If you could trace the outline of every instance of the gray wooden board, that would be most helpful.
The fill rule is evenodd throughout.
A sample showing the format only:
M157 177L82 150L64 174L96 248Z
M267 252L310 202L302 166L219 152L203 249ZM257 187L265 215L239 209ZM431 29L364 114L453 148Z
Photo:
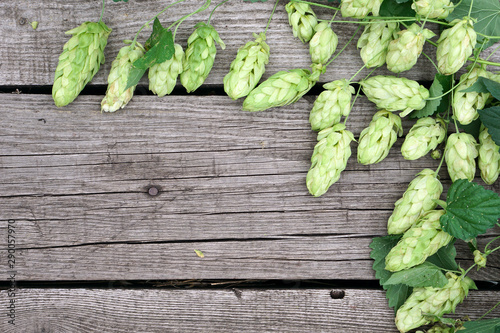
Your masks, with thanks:
M87 96L63 109L54 108L50 96L3 94L1 98L1 115L4 127L0 129L0 181L1 185L0 220L15 219L17 234L17 269L21 280L92 280L109 279L270 278L374 279L368 245L372 237L386 234L386 221L396 201L415 174L425 167L436 168L438 162L428 158L406 162L397 151L401 144L401 138L386 161L376 165L364 166L355 163L356 149L341 179L321 198L310 197L305 186L305 179L315 138L306 119L314 98L304 99L289 107L254 113L240 111L240 103L221 96L170 96L160 99L136 95L127 108L114 114L101 114L98 110L99 96ZM349 118L348 126L357 137L374 112L373 106L362 97ZM493 255L489 261L490 269L478 275L482 279L499 279L498 259ZM465 246L460 246L459 258L469 265L471 259ZM151 196L146 193L152 184L160 189L159 195ZM194 248L206 253L205 259L197 258ZM6 235L6 223L1 223L0 234ZM404 125L407 130L414 121L404 120ZM448 188L449 182L443 169L443 181ZM498 192L498 184L490 187ZM492 229L490 236L499 233Z
M7 46L0 49L0 79L1 85L51 85L59 54L69 37L63 33L87 21L95 21L99 18L101 2L96 0L46 0L31 2L20 0L0 2L0 44ZM208 85L222 84L222 78L227 73L239 47L253 39L252 33L258 33L264 30L273 6L274 1L253 3L240 1L230 2L218 8L211 21L228 47L223 52L219 46L215 63L211 73L206 81ZM172 1L147 1L143 0L126 3L115 3L108 0L104 20L113 31L109 38L105 52L106 62L93 80L92 84L105 84L112 61L122 46L125 39L132 39L143 23ZM267 34L267 41L271 49L270 61L264 76L266 78L280 70L286 70L294 68L309 68L310 64L308 46L293 37L285 9L286 1L280 1ZM357 38L330 66L320 81L325 82L341 78L350 78L363 64L355 45ZM189 0L168 10L160 17L166 26L175 20L199 7L203 1ZM180 27L175 40L185 47L189 36L197 22L207 20L210 10L216 6L214 2L207 11L187 19ZM405 77L421 80L432 80L434 74L433 65L422 55L415 67L410 71L403 73ZM333 26L339 38L339 51L356 31L357 24L349 23L338 23ZM332 10L314 7L320 19L331 19ZM435 50L434 46L426 45L424 51L433 58ZM144 42L151 30L144 29L138 40ZM38 28L34 31L29 23L33 21L39 21ZM391 74L384 68L377 70L376 74ZM369 72L365 69L358 78L365 76ZM494 55L490 60L497 61L500 57ZM148 84L144 78L140 84ZM491 51L485 50L485 57Z
M272 289L268 290L231 288L219 290L173 290L169 289L155 290L57 289L17 289L15 299L15 326L8 323L9 318L4 315L0 321L0 330L5 333L32 332L62 332L66 333L81 332L219 332L354 332L358 333L389 332L397 332L394 322L394 311L388 307L383 291L363 289L344 289L345 295L342 299L331 299L330 294L331 289L286 290ZM458 305L456 313L449 317L460 318L467 315L473 320L478 318L496 303L500 296L500 292L471 291L463 304ZM0 300L3 305L2 310L6 315L9 299L7 291L0 291ZM498 309L489 314L486 318L498 316Z

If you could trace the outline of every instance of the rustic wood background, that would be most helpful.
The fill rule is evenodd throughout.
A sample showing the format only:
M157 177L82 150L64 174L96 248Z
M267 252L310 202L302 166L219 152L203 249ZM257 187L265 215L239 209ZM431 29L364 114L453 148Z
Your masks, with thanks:
M132 39L141 25L171 1L157 0L132 0L128 3L107 2L104 20L113 30L106 49L106 62L81 96L66 108L55 108L50 93L57 59L67 38L64 32L86 21L95 21L100 15L100 0L14 0L0 2L0 113L2 124L0 131L0 235L6 249L8 220L16 220L16 327L7 322L9 275L7 251L3 251L1 303L0 332L233 332L238 331L321 332L395 332L394 315L376 281L368 246L373 237L386 235L386 220L411 179L423 168L436 168L439 162L426 157L416 161L405 161L399 152L403 139L398 140L387 159L377 165L363 166L356 163L356 148L339 182L320 198L310 196L304 183L316 135L310 129L307 117L321 85L294 105L257 113L241 112L241 101L233 101L223 94L221 83L238 48L264 29L274 1L254 4L235 0L217 9L211 21L228 47L223 52L219 47L214 67L203 88L188 96L180 85L171 96L159 98L148 93L145 78L127 108L113 114L101 114L100 107L110 66L124 39ZM310 67L308 48L292 35L282 0L266 35L272 53L264 79L279 70ZM499 301L500 257L490 255L487 268L471 275L480 282L481 290L471 292L467 301L459 307L456 318L467 314L474 320ZM321 82L351 77L362 65L354 43L330 65ZM376 108L361 96L350 116L347 126L357 137L370 120ZM422 56L413 70L403 75L429 85L434 73L429 62ZM169 10L160 18L166 25L200 6L202 1L189 0ZM208 18L209 10L184 21L175 40L184 46L195 24ZM340 49L356 31L356 23L335 24ZM473 261L465 243L458 243L458 260L465 268ZM239 281L276 281L276 287L254 283L250 289ZM278 281L317 281L292 288ZM479 241L483 244L500 233L496 227ZM331 19L331 10L315 9L320 18ZM334 300L329 291L344 291L345 297ZM451 184L444 169L440 173L446 189ZM167 281L196 280L189 287ZM406 132L414 122L405 118L403 123ZM152 186L159 190L158 196L147 193ZM32 20L40 22L36 31L30 26ZM207 279L226 282L203 285ZM144 42L150 30L145 29L140 38ZM194 249L204 252L204 259L197 256ZM377 74L389 74L386 69L378 69ZM488 188L500 192L498 183ZM433 57L433 47L424 50Z

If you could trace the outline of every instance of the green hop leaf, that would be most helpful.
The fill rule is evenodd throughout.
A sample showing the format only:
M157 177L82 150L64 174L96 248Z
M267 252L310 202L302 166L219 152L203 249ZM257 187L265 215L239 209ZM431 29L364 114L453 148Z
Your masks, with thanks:
M134 62L134 67L141 69L147 69L155 64L161 63L172 58L172 57L175 52L172 32L162 27L160 21L156 18L153 25L153 30L151 35L146 42L144 46L147 51L143 57Z
M500 83L497 82L493 80L483 77L480 76L477 80L473 85L466 89L462 90L462 92L471 92L488 93L488 92L498 100L500 100Z
M463 324L463 326L465 330L459 332L470 333L496 333L500 331L500 318L493 318L495 319L480 320L472 321L468 321Z
M479 115L481 121L487 129L492 138L495 143L500 146L500 106L495 106L482 110L478 110Z
M452 184L448 191L446 204L447 203L446 213L440 219L440 223L444 231L453 236L463 240L467 240L475 238L479 235L485 233L487 229L492 228L497 222L500 217L500 196L496 193L486 189L480 185L469 181L465 179L459 179Z
M428 258L427 258L426 262L430 262L439 267L446 270L458 270L458 265L455 259L456 257L456 249L454 245L455 240L452 240L448 245L439 249L438 252Z
M379 16L384 17L400 16L407 17L414 17L417 13L410 7L413 1L399 0L384 0L380 7ZM411 25L412 22L409 22L406 24Z
M411 118L421 118L433 115L437 113L441 113L445 111L449 108L450 102L448 96L441 96L444 92L448 91L451 87L452 80L452 76L447 76L436 73L434 80L429 90L430 95L425 107L422 109L413 111L410 115Z
M397 272L393 273L389 279L385 283L385 285L402 284L407 285L411 287L430 287L441 288L445 286L448 282L448 280L442 271L439 267L429 262L425 262L421 264L412 268Z

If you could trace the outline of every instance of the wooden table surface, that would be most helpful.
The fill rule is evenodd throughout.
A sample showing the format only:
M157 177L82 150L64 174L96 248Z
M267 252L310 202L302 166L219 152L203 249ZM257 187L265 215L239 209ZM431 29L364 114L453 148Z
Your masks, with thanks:
M350 77L363 65L353 44L330 65L315 89L292 106L253 113L241 111L241 100L235 102L224 94L221 83L238 48L264 29L274 2L254 3L233 0L217 9L211 21L228 47L223 52L219 47L215 64L203 87L189 96L180 85L173 94L160 99L148 92L144 77L128 107L111 115L99 112L109 68L124 39L132 39L142 24L171 2L162 0L133 0L128 3L107 2L103 20L113 29L105 51L106 62L82 95L67 107L56 108L50 93L58 57L67 38L64 32L86 21L96 21L100 13L100 0L16 0L0 2L0 162L0 232L3 245L0 300L0 332L343 332L395 332L394 314L375 278L368 246L372 238L387 234L386 221L410 180L423 168L436 168L439 162L427 157L414 161L405 161L399 151L404 138L399 139L384 162L366 167L356 163L356 148L339 182L320 198L311 197L304 183L317 135L309 129L308 114L323 82ZM308 48L291 33L284 7L286 2L281 0L266 36L272 52L264 79L279 70L310 67ZM457 310L456 318L467 314L475 320L499 300L500 257L491 255L487 268L471 275L480 285ZM357 138L375 111L375 106L360 96L346 124ZM6 251L9 220L16 227L15 298L8 295L12 280ZM422 56L413 70L402 75L429 85L434 73L429 62ZM167 11L160 19L167 24L196 9L202 2L189 0ZM208 18L209 10L186 20L178 30L176 41L184 46L195 24ZM335 24L341 48L356 30L356 23ZM459 263L467 268L473 260L467 247L462 241L457 244ZM15 299L15 325L9 324L8 306ZM483 244L500 233L497 227L479 241ZM330 10L314 9L320 18L331 18ZM451 183L445 171L440 172L446 190ZM406 133L414 121L406 118L403 123ZM144 41L151 30L145 29L139 40ZM30 26L32 20L40 23L36 31ZM488 188L500 192L499 182ZM390 74L386 69L378 69L377 74ZM204 258L198 257L194 249L204 252ZM426 52L432 55L435 49L426 46ZM499 317L498 309L488 316Z

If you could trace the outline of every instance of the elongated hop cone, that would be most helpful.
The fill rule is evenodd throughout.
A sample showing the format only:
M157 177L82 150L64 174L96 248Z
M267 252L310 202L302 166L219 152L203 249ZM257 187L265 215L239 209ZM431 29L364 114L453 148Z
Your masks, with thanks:
M470 289L476 289L475 284L470 278L456 275L450 272L447 272L448 283L442 288L425 287L415 288L403 305L398 309L395 320L396 325L400 332L407 332L415 328L431 323L431 321L427 315L442 316L442 315L454 312L457 305L463 302Z
M453 238L452 236L442 230L439 220L441 216L445 213L443 210L432 210L424 213L412 227L405 232L402 238L398 243L389 253L386 257L386 270L393 272L413 267L422 263L430 256L437 252L440 248L447 245Z
M491 136L488 132L488 129L483 126L483 127L479 135L479 142L480 142L478 154L479 155L478 162L478 166L481 172L481 177L486 184L490 185L494 183L498 178L500 173L500 157L499 146L495 144Z
M371 20L365 27L363 32L358 40L357 46L360 50L360 55L367 68L382 66L385 62L389 43L397 37L397 33L399 30L399 23Z
M395 73L399 73L411 69L416 63L422 51L426 39L432 38L435 34L428 29L423 29L418 25L414 23L408 29L397 32L398 37L389 43L386 59L387 67L389 70Z
M317 24L315 28L315 33L309 43L310 47L309 50L311 57L312 63L322 64L326 64L335 51L337 47L338 43L338 37L327 22L322 22Z
M73 35L64 46L55 72L52 96L56 106L61 107L69 104L78 96L88 82L90 82L99 69L101 64L104 63L104 49L107 44L107 40L111 30L101 21L99 22L86 22L78 27L66 32L66 34Z
M265 40L265 33L258 35L254 34L255 40L248 42L238 50L236 57L231 64L229 73L223 78L224 90L228 96L235 100L246 96L256 87L265 71L265 67L268 63L270 54L270 49Z
M378 75L364 80L360 83L363 91L369 100L376 104L378 108L390 111L403 111L400 115L402 118L414 110L419 110L425 107L427 98L429 98L429 91L424 87L418 84L418 82L404 78L399 78L392 76L388 76Z
M392 112L384 110L379 110L373 117L368 127L363 130L360 135L357 153L358 163L366 165L378 163L384 159L388 154L390 149L397 139L397 137L403 135L403 130L400 117Z
M431 117L425 117L417 120L417 121L412 127L407 135L401 148L401 152L404 158L408 160L415 160L425 155L436 148L444 139L446 136L446 125L442 119L435 119Z
M188 44L183 62L183 71L180 75L181 84L185 87L188 93L194 91L204 83L210 72L213 66L217 50L215 44L218 43L222 49L225 49L225 45L214 27L203 22L199 22L195 27L195 30L188 39Z
M317 98L310 113L309 121L311 125L312 130L317 131L330 127L340 122L342 116L346 116L350 113L352 96L355 92L354 87L350 86L347 80L341 79L322 85L326 90L321 93Z
M354 140L354 136L350 131L346 130L344 124L337 124L332 127L323 130L318 133L318 142L315 147L311 159L311 165L306 178L306 184L309 191L313 196L320 196L325 193L331 185L340 179L340 174L346 167L348 159L351 154L350 143Z
M292 27L293 35L298 38L304 43L309 42L314 34L314 28L318 23L316 15L309 4L296 2L294 1L289 1L285 7L288 14L289 23Z
M341 13L343 17L347 17L358 18L360 19L366 17L370 12L373 13L373 16L378 16L381 4L382 4L383 0L341 0Z
M126 89L129 75L135 61L144 55L144 50L142 46L137 43L136 47L126 46L122 47L112 64L111 70L108 76L108 85L106 94L101 103L101 110L105 112L114 112L126 106L128 102L132 99L134 91L136 86L133 86Z
M474 179L476 168L475 158L478 156L477 145L476 141L472 135L465 133L453 133L448 138L445 149L445 159L448 172L453 182L459 179L467 179L471 181Z
M466 73L461 76L460 79L461 84L455 89L452 100L453 116L459 122L464 125L470 124L471 122L479 117L478 109L483 109L487 101L492 95L488 93L468 92L461 91L473 86L472 85L477 81L479 77L489 77L490 75L486 70L484 66L475 66L470 72L470 74Z
M183 66L182 62L184 57L184 52L182 46L178 44L174 44L174 54L171 59L169 59L159 64L156 64L150 67L148 74L149 84L149 89L155 94L161 97L171 93L175 87L178 76L183 70Z
M311 80L311 74L308 70L302 69L294 69L287 71L281 71L276 73L263 82L250 92L243 103L243 110L250 111L262 111L270 108L284 106L295 102L311 89L315 82Z
M411 182L401 198L396 201L394 210L388 220L388 234L401 234L405 232L410 228L415 225L419 218L424 214L436 208L437 204L433 201L439 199L443 191L443 186L432 169L423 169Z
M422 17L431 19L435 18L440 19L445 19L452 12L454 8L454 4L449 0L417 0L412 4L411 8L416 11L416 13Z
M476 44L477 35L474 30L472 20L468 18L461 19L463 20L458 19L451 21L452 27L444 30L437 42L438 44L436 54L439 72L444 75L450 75L456 73L465 63L472 52Z

